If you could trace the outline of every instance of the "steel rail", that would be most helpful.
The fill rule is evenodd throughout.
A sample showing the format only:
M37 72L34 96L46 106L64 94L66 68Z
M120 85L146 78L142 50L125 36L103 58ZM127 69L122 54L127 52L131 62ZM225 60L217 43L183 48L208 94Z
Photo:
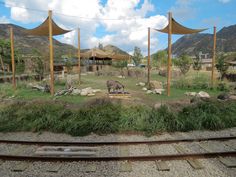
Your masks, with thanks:
M46 156L31 156L11 155L6 155L0 154L0 158L1 160L14 161L64 161L62 162L71 161L149 161L164 160L162 161L171 160L185 160L192 159L207 158L228 157L236 157L236 151L230 151L226 152L214 152L198 153L178 154L158 155L135 156L116 156L110 157L106 156L102 157L72 157L64 156L66 157Z
M30 141L10 140L0 140L0 143L11 144L15 144L34 145L44 145L63 146L73 146L71 145L78 146L101 146L108 145L112 146L119 145L129 145L148 144L164 144L183 143L199 142L204 141L223 141L232 140L236 139L236 136L226 136L224 137L218 137L198 138L193 138L173 139L164 140L144 141L112 141L108 142L104 141L90 142L72 142L52 141Z

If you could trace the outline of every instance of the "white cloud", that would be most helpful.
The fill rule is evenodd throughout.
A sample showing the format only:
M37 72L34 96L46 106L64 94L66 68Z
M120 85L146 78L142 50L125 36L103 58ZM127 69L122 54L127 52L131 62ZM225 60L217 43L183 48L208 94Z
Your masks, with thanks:
M221 3L225 3L223 4L228 3L232 0L217 0Z
M10 23L9 18L8 20L6 16L2 16L1 18L0 16L0 24L6 24Z
M170 8L170 11L173 12L173 16L179 20L183 21L191 18L194 18L196 14L196 8L194 7L192 7L192 3L196 0L177 0L175 4L175 5Z
M142 0L108 0L104 5L98 0L52 0L49 4L48 0L33 0L35 1L23 0L20 1L16 0L6 0L6 3L12 6L29 7L27 8L43 10L48 9L53 10L53 18L60 26L69 29L81 28L81 48L90 48L95 46L99 43L116 45L124 50L131 51L134 46L138 46L144 51L146 51L147 45L147 27L158 28L162 28L167 24L167 20L165 16L155 15L147 17L148 13L154 11L154 5L148 0L140 1ZM47 16L47 12L43 12L33 11L26 9L14 7L11 7L11 18L17 21L26 23L37 22L42 22ZM74 31L61 37L61 41L75 45L77 42L77 32ZM98 33L98 27L104 29L102 30L108 33L100 37L96 37L96 33ZM157 42L157 38L153 35L151 41ZM62 14L65 14L69 16L60 15ZM124 19L122 20L115 20L117 19Z

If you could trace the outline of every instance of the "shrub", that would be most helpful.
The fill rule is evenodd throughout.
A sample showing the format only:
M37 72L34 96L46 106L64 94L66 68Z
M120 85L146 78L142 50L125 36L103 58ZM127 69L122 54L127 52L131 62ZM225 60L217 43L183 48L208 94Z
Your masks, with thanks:
M202 101L186 106L178 112L171 110L171 108L167 106L162 106L158 109L153 109L143 106L124 107L118 102L113 102L108 99L97 99L82 107L77 110L72 110L59 103L53 102L41 102L37 101L31 102L22 102L8 103L0 106L0 131L4 132L13 131L43 131L62 132L77 136L81 136L89 134L93 132L99 134L106 134L127 131L141 131L146 133L149 135L162 131L175 131L208 130L216 130L224 128L236 127L236 102L232 101L228 101L223 103L216 100Z

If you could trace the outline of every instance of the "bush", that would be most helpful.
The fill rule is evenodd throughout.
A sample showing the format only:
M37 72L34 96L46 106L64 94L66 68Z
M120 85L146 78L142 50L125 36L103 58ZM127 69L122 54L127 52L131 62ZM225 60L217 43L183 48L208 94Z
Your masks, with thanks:
M97 99L87 104L77 110L72 110L64 106L65 105L54 102L22 102L8 103L0 106L0 131L4 132L15 131L48 131L66 133L76 136L83 136L91 133L106 134L127 131L141 131L150 135L162 131L180 131L203 130L216 130L224 128L236 127L236 102L230 101L224 102L224 104L216 100L205 101L197 102L188 106L177 112L172 110L167 106L162 106L158 109L152 109L148 107L142 106L125 107L120 104L107 99Z
M179 79L173 82L173 87L183 89L209 89L210 87L209 82L209 78L204 75L199 75L201 76L198 76L191 78L182 77Z

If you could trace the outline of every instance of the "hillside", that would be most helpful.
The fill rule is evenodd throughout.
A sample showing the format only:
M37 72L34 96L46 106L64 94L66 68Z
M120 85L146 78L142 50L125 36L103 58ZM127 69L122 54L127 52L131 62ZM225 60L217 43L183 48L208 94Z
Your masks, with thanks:
M212 52L213 42L213 34L199 33L201 34L186 35L177 40L172 46L173 54L178 55L178 56L184 53L186 53L190 55L194 55L197 52L201 51L205 53L210 53ZM232 26L222 28L221 30L217 32L217 52L232 52L236 51L236 25L232 25Z
M103 47L103 50L108 53L113 53L117 54L128 55L128 53L122 50L115 46L111 45L107 45Z
M49 51L48 47L49 43L48 37L27 35L24 31L25 29L19 26L12 24L0 24L0 38L9 40L10 36L9 29L11 27L13 27L14 35L15 48L19 51L20 54L32 54L34 49L36 49L43 55L48 55ZM62 55L70 54L76 54L77 50L74 46L62 43L55 39L53 39L54 46L54 50L55 60L60 59ZM102 49L106 52L109 53L127 54L126 52L113 45L107 45ZM81 49L81 53L86 51L90 49Z
M49 51L48 47L49 43L48 37L40 36L32 36L25 33L23 28L19 26L11 24L0 24L0 38L9 40L10 36L9 28L13 26L14 36L14 41L15 47L19 52L21 54L32 54L33 50L36 49L43 55L48 55ZM69 52L76 53L76 48L70 45L66 44L64 44L54 39L53 40L54 46L54 50L55 60L59 57L64 54L68 54Z

